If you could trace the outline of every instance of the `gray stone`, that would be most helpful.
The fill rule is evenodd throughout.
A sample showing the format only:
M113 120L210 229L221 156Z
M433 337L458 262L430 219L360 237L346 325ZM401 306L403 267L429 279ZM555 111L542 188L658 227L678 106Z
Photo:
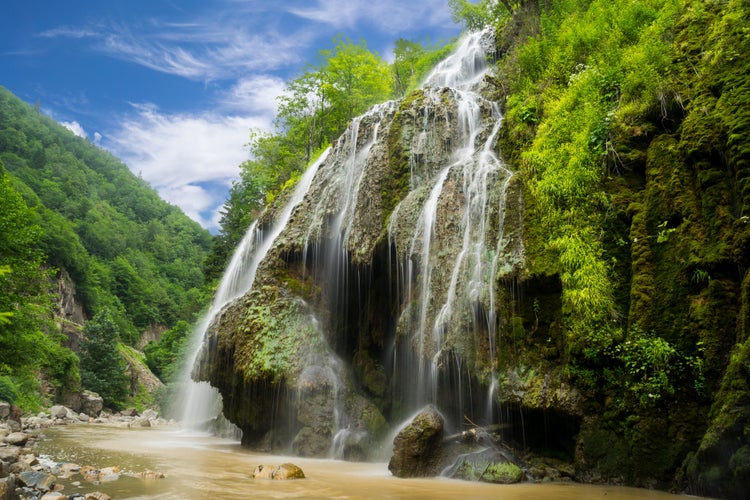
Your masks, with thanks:
M17 461L20 454L21 448L14 446L7 446L5 447L0 447L0 461L8 463L13 463Z
M9 416L11 411L11 407L10 403L4 401L0 401L0 419L5 419Z
M68 413L68 409L64 406L60 405L56 405L51 407L49 411L51 418L56 419L61 418L59 419L66 418Z
M18 475L18 483L24 486L37 489L45 492L51 490L56 482L55 476L41 471L29 471L27 472L23 472Z
M24 446L28 441L29 437L26 433L20 432L13 432L5 437L3 440L7 444L15 446Z
M96 393L89 391L83 391L81 395L81 407L80 412L94 418L98 417L103 408L103 398Z
M524 474L521 468L513 462L512 457L501 451L489 448L479 452L460 455L451 467L444 471L443 475L451 478L475 481L479 481L503 484L511 484L519 482L523 479Z
M148 409L143 412L142 411L141 417L145 418L149 420L154 420L158 418L158 412L152 409Z

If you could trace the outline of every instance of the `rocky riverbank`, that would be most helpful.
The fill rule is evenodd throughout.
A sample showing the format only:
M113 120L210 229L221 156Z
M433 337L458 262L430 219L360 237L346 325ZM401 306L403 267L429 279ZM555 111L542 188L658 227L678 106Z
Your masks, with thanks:
M119 427L151 427L176 425L175 421L161 418L155 410L146 410L140 413L133 409L112 413L103 410L100 398L91 392L85 396L86 403L79 412L62 405L53 406L47 411L31 415L22 415L19 409L0 401L0 500L34 499L39 500L64 499L107 500L110 496L101 492L76 493L67 490L81 488L83 483L96 484L118 480L125 475L145 480L163 479L164 473L150 470L138 471L124 471L117 465L99 468L90 465L55 461L54 457L38 455L36 451L38 441L44 438L44 430L53 426L77 424L86 425L103 425Z

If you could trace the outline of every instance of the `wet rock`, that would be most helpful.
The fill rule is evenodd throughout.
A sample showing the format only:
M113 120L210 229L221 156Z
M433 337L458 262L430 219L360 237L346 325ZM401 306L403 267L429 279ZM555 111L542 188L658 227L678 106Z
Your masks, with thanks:
M489 448L479 452L460 455L454 464L445 471L443 475L453 478L474 481L479 481L503 484L513 484L521 481L524 476L523 470L517 465L504 453Z
M133 417L137 416L138 414L137 410L134 408L128 408L126 409L121 411L120 413L122 416Z
M13 446L24 446L28 442L29 438L28 434L21 432L13 432L5 437L2 441L6 443Z
M64 478L68 478L75 474L79 473L81 470L81 466L77 464L73 463L63 463L59 468L59 475Z
M109 482L118 480L120 476L120 467L107 467L99 470L98 473L98 480L101 482Z
M90 492L92 493L87 493L85 496L85 500L111 500L110 496L102 492Z
M99 471L95 467L89 466L84 466L80 468L80 473L85 480L91 482L98 481Z
M393 455L389 461L388 468L395 477L424 477L436 475L439 471L440 455L444 431L444 419L434 406L428 404L394 439L394 446Z
M291 463L285 463L278 466L264 465L260 465L255 468L253 474L253 479L269 479L280 480L301 479L306 478L301 468Z
M254 470L252 476L255 479L273 479L273 473L276 468L275 466L267 465L257 465Z
M165 478L166 477L164 473L158 471L146 470L135 474L135 477L147 481Z
M55 484L57 480L55 476L42 471L28 471L18 474L17 481L19 485L46 492L51 490Z

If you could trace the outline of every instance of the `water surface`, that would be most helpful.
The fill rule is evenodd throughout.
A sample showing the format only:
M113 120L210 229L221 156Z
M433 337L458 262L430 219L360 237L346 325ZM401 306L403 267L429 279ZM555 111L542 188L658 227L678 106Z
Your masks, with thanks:
M134 429L82 425L56 427L45 430L46 439L40 442L38 452L61 462L69 461L99 468L114 466L136 473L148 469L163 472L167 478L147 481L123 475L118 481L98 484L86 483L79 476L59 481L65 485L64 493L102 491L117 499L135 498L172 499L311 498L363 499L368 498L460 498L464 499L499 498L510 500L593 499L619 500L676 499L681 497L661 492L630 488L580 485L567 483L541 484L496 485L445 479L403 479L392 477L385 463L362 463L265 455L241 448L239 443L208 436L188 435L173 429ZM289 460L304 469L307 479L290 481L252 480L252 470L259 464L278 465ZM80 487L71 483L77 480L82 482Z

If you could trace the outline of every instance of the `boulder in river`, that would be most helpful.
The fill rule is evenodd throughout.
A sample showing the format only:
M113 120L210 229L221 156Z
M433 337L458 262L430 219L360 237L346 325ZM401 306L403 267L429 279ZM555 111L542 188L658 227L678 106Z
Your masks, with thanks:
M284 463L279 466L265 465L260 465L256 467L253 473L253 479L272 479L277 480L300 479L306 478L301 468L291 463Z
M17 480L18 484L24 486L42 491L50 491L54 486L56 482L56 478L55 476L42 471L27 471L19 474Z
M389 461L388 468L395 477L424 477L433 476L439 473L441 451L444 431L444 418L433 405L428 405L421 412L417 414L411 422L399 432L394 441L393 455Z

